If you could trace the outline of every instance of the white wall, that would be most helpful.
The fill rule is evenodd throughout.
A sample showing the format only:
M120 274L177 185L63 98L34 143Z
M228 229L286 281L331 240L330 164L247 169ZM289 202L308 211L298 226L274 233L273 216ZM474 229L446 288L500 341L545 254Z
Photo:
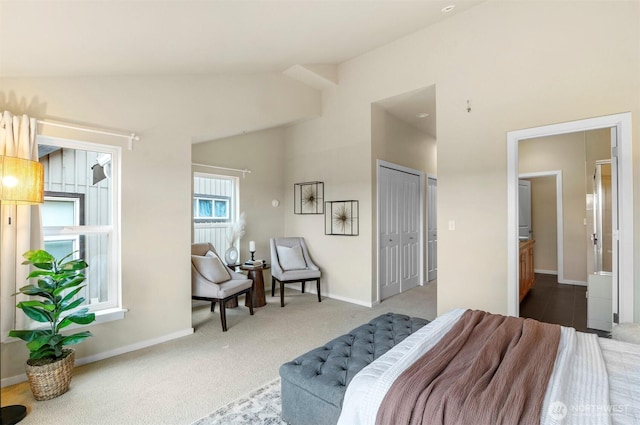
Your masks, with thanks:
M0 110L8 109L15 114L27 113L38 119L55 119L137 132L141 139L130 152L126 147L126 140L95 137L83 132L65 132L64 136L124 146L122 161L122 257L123 306L128 309L124 320L89 326L95 336L77 347L77 359L97 359L191 332L190 265L192 160L191 143L193 138L208 135L239 133L317 115L320 111L320 98L317 92L285 77L269 75L230 77L109 77L0 79ZM6 380L23 374L27 351L22 342L2 344L1 377ZM61 135L50 127L44 127L43 132ZM247 152L237 151L232 156L240 158Z
M371 201L370 167L371 147L369 130L364 135L351 131L359 128L354 123L354 114L347 114L342 117L333 115L338 111L326 104L327 99L325 91L323 118L310 121L288 128L286 134L285 182L292 187L294 183L313 181L324 181L325 200L358 200L360 209L359 226L359 236L324 236L324 215L293 215L293 193L287 193L284 205L285 216L284 231L286 236L303 236L316 263L322 268L322 292L343 299L368 305L371 301L369 288L362 286L362 280L371 281L371 215L369 205ZM361 119L370 115L370 105L365 110L353 111Z
M347 240L320 236L320 224L296 217L284 226L286 231L311 238L325 255L323 260L333 266L329 282L332 292L367 303L374 299L375 284L369 252L374 241L371 203L372 175L370 103L436 83L437 88L438 168L438 312L442 313L456 307L480 308L498 313L507 313L507 280L506 131L626 111L640 115L640 5L636 2L592 2L576 5L572 2L517 2L489 1L459 15L340 65L339 87L324 92L324 110L322 118L295 126L288 133L288 181L295 181L307 175L329 182L327 189L333 198L347 197L361 200L361 236ZM640 198L640 173L634 172L636 206ZM640 235L636 237L636 263L640 265ZM636 277L636 300L640 299L640 280ZM448 221L455 221L455 231L446 230ZM634 133L640 131L637 118L634 122ZM636 316L640 317L640 302L636 302ZM637 165L639 149L633 149ZM636 208L635 218L640 219L640 209ZM311 167L302 167L312 158ZM472 109L467 112L467 99Z
M251 173L239 178L241 211L246 213L245 235L240 242L240 257L242 261L249 260L248 241L253 240L256 244L255 258L270 261L269 238L283 236L284 232L284 216L294 210L285 210L283 201L288 193L293 191L293 187L284 184L284 128L275 128L202 143L194 144L192 148L193 162L239 169L249 169ZM194 170L219 174L238 175L240 173L194 166ZM270 285L270 273L264 272L264 282ZM274 199L281 203L278 207L271 206Z
M360 237L324 236L322 216L284 216L284 234L305 236L323 270L323 292L364 304L371 304L375 291L371 252L375 239L372 214L373 186L371 135L371 105L374 101L437 84L439 261L438 309L441 313L455 307L480 308L498 313L507 313L506 131L627 111L633 112L633 134L640 134L640 4L636 2L523 2L491 1L340 65L338 87L322 92L322 117L284 129L284 188L296 181L323 180L327 199L358 199L360 203ZM104 355L188 331L191 326L189 250L191 215L191 141L214 139L321 115L318 92L275 74L228 77L107 77L0 79L0 107L16 113L27 112L37 118L53 118L136 131L142 138L133 151L123 151L122 225L124 306L130 309L124 320L91 327L96 337L79 346L79 358ZM22 343L2 344L2 378L22 374L26 351ZM640 223L640 145L634 140L634 218ZM635 318L640 321L640 231L635 234ZM293 211L292 194L285 189L283 211ZM456 222L456 231L446 230L450 219ZM467 113L467 99L473 109Z

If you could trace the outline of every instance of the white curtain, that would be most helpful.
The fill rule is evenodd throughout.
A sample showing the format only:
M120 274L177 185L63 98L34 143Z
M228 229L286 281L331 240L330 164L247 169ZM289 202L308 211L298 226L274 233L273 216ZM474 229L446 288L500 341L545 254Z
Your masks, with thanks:
M15 304L19 299L13 295L21 287L27 284L26 279L30 268L21 264L23 260L22 254L31 249L37 249L43 247L39 205L31 206L2 205L0 216L1 221L0 230L1 245L0 260L0 291L1 331L0 340L4 341L10 329L24 327L25 315L16 316ZM25 115L16 117L6 110L0 118L0 154L2 155L34 160L38 160L36 137L36 120Z

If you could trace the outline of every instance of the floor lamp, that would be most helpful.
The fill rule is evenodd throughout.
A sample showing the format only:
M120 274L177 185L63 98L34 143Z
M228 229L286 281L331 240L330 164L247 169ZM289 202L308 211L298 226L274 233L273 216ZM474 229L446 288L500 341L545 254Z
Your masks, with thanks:
M43 203L44 185L44 166L38 162L25 159L0 155L0 205L8 204L19 205L30 205ZM1 425L12 425L18 423L26 416L27 412L26 406L20 405L11 405L0 408L0 419ZM11 217L8 217L9 223L11 225Z

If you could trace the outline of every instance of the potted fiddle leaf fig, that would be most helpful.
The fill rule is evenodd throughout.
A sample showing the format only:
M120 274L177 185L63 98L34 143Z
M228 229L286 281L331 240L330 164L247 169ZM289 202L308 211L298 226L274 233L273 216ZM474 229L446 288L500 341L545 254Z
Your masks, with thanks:
M9 336L19 338L25 341L30 353L26 366L27 375L35 400L47 400L58 396L68 391L75 360L75 350L64 347L78 343L93 335L88 330L65 335L60 331L72 324L85 325L95 321L95 313L89 313L87 308L76 309L84 303L85 298L76 296L84 287L85 276L83 272L89 265L82 259L71 259L72 253L58 260L45 250L33 250L22 254L25 259L22 265L32 265L35 269L27 276L27 280L34 279L36 283L20 287L19 292L32 298L26 301L21 301L17 305L28 317L37 322L49 324L46 329L23 330L11 330Z

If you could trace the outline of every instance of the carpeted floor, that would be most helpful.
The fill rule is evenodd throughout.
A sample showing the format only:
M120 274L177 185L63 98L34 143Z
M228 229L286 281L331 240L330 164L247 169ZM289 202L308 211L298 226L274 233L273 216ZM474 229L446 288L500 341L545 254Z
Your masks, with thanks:
M57 398L36 403L26 382L1 389L2 405L21 404L28 406L28 415L19 425L57 424L62 425L181 425L190 424L277 378L280 365L384 313L395 312L432 320L436 315L436 283L431 283L390 298L371 308L325 298L319 304L316 295L287 288L284 309L279 306L279 297L266 296L267 306L256 308L254 317L243 307L227 310L229 331L222 333L218 311L211 314L208 303L194 302L192 321L195 332L191 335L164 343L75 368L70 391Z

